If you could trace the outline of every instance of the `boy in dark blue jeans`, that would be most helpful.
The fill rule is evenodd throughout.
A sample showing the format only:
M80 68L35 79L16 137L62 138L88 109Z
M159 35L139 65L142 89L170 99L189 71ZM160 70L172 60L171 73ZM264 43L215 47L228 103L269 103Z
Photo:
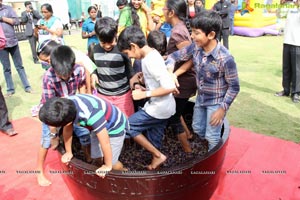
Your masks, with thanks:
M213 149L218 143L220 139L222 124L226 113L239 92L240 89L238 75L236 65L234 59L227 49L218 42L216 38L222 27L222 19L215 11L202 11L200 15L195 17L192 21L192 33L193 43L169 55L167 62L168 67L173 67L174 63L180 61L186 61L192 58L196 72L198 92L194 109L193 120L193 124L192 125L195 133L202 138L208 139L209 146L209 150ZM179 69L183 72L192 66L186 66L184 65ZM177 69L177 75L180 74Z

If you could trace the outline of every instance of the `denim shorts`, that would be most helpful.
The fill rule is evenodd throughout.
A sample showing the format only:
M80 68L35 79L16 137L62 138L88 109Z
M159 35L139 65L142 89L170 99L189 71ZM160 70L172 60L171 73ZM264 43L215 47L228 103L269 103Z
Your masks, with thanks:
M148 139L156 148L161 148L162 144L162 140L164 135L164 132L168 119L159 119L152 117L146 113L143 109L140 109L140 110L132 115L128 118L130 129L127 133L130 137L134 137L140 134L145 132Z
M90 144L90 132L89 130L85 128L80 126L74 125L73 129L74 134L79 138L81 145L85 145ZM51 142L50 131L49 126L44 123L42 123L42 132L41 143L42 147L46 149L50 148L51 144Z

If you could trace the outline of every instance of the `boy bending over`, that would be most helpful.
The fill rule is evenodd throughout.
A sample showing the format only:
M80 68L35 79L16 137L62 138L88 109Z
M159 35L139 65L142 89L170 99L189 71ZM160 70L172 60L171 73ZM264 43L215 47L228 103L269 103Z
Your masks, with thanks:
M88 129L95 133L100 144L101 150L100 152L104 160L104 164L96 170L96 174L101 177L104 178L107 173L113 169L116 170L124 170L122 163L118 159L122 149L125 137L125 133L128 128L128 122L125 115L116 107L104 100L94 96L86 94L78 94L64 98L54 97L48 100L41 109L39 113L39 117L41 121L50 126L57 127L63 127L63 135L66 153L62 157L61 159L63 163L68 163L73 157L71 145L72 145L73 125L79 125Z

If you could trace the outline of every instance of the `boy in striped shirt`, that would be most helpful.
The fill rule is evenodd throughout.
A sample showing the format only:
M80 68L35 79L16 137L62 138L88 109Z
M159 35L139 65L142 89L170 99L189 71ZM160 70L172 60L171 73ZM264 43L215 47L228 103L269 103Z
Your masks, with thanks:
M103 165L96 170L96 174L101 177L104 178L107 173L113 169L116 170L124 170L122 163L118 159L122 149L126 131L129 129L129 125L125 115L115 106L103 99L87 94L78 94L64 98L54 97L48 100L40 110L39 115L40 120L49 126L58 127L63 127L63 135L66 153L62 157L61 159L63 163L68 163L73 157L71 145L72 145L73 125L79 125L88 128L97 137L92 137L91 142L99 142L101 148L99 152L101 155L93 155L91 156L103 157L104 161Z

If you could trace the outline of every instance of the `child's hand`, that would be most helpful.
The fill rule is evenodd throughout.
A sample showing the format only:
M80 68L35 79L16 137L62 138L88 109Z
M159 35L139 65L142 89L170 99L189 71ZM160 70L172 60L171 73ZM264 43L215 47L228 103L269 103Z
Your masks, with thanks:
M69 152L67 152L62 156L61 160L63 163L68 164L71 160L73 156L73 154Z
M107 173L112 170L112 167L106 166L105 164L103 165L99 168L96 170L96 173L99 177L104 178Z
M222 124L223 122L223 121L225 114L225 110L221 107L219 108L211 115L210 124L212 126L218 126Z
M96 74L92 74L91 77L91 85L92 89L96 89L96 84L99 84L99 82L98 78Z
M146 97L146 92L141 89L136 89L132 91L132 96L134 100L136 100L145 99Z

